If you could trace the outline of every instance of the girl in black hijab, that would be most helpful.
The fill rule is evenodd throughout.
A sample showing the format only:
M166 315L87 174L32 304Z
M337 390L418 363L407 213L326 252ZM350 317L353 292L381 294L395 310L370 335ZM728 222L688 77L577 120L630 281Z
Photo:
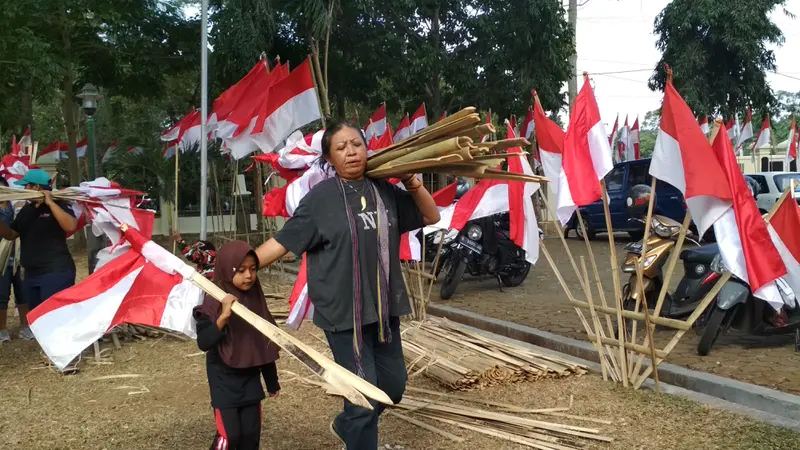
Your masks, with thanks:
M212 408L214 408L217 433L210 448L230 450L254 450L259 448L261 425L261 402L265 397L260 380L262 373L271 399L277 397L280 389L275 362L278 358L278 347L241 318L230 313L233 303L237 301L272 324L276 324L268 309L262 289L257 277L258 261L255 252L249 244L241 241L233 241L224 245L217 253L214 280L228 295L220 302L207 295L203 304L194 309L194 316L197 322L197 340L199 348L207 353L206 361Z

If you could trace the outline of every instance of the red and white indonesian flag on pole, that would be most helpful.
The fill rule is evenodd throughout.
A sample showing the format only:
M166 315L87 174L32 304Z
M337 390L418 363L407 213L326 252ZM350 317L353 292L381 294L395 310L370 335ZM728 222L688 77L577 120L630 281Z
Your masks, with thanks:
M783 171L789 171L791 161L796 161L797 157L798 137L796 127L795 119L793 116L789 134L789 140L783 166Z
M564 144L565 133L560 126L546 116L536 93L534 91L534 114L536 141L538 148L545 177L551 181L550 186L557 199L558 185L558 180L562 170L562 156Z
M714 142L713 151L726 177L726 182L730 189L733 201L732 205L714 225L715 234L721 255L727 269L740 279L748 283L755 296L768 302L777 310L783 306L783 300L775 280L785 275L787 270L772 240L762 217L740 168L723 125ZM705 174L709 168L701 168Z
M76 153L78 157L84 157L86 154L88 147L88 138L85 138L80 141L76 143ZM67 157L66 153L63 157Z
M535 125L533 108L529 107L528 111L522 124L521 123L520 136L525 138L529 140L533 134L535 129Z
M705 136L702 132L693 113L669 80L665 87L661 116L660 128L657 136L649 172L653 176L674 186L683 193L689 211L698 229L698 233L701 237L732 205L732 197L726 177Z
M414 113L411 118L411 133L412 135L417 133L428 126L427 113L426 108L424 102Z
M48 356L59 369L63 369L72 360L114 326L126 323L142 324L172 330L192 337L196 336L191 310L202 302L203 292L185 277L189 275L193 269L164 249L143 236L130 226L125 233L125 239L132 244L131 250L110 262L76 285L60 292L47 300L28 314L28 321L37 341Z
M788 272L782 279L791 287L795 296L800 295L800 232L800 208L790 195L779 207L771 219L768 225L770 236Z
M744 142L753 137L754 133L752 123L752 112L750 107L748 106L747 110L746 121L744 125L743 125L736 144L736 152L740 157L742 154L742 149Z
M751 158L755 164L755 159L757 155L759 148L764 145L770 145L772 141L772 136L769 116L768 114L765 118L756 140L751 150Z
M584 74L584 85L575 100L573 111L565 138L562 159L562 171L558 178L557 215L562 225L567 223L579 206L587 205L601 199L600 181L613 167L608 139L595 97L587 74Z
M393 142L398 142L411 136L412 132L411 130L411 126L408 114L405 114L402 119L393 137Z
M365 135L368 142L373 136L378 137L382 136L387 131L387 121L386 106L384 102L379 109L371 116L368 122L369 124L365 131Z
M613 142L617 135L618 129L619 114L616 115L615 121L613 125L611 133L609 136L609 146L611 146L611 148L615 148L613 146Z
M631 149L633 152L631 161L634 161L643 157L639 151L639 117L637 116L631 128L630 138L631 144Z
M31 128L32 127L28 126L24 134L20 140L18 144L23 150L27 148L32 146L31 132Z
M421 244L417 236L420 229L401 234L399 257L401 261L421 261ZM440 211L450 206L454 203L457 190L458 182L455 181L449 185L432 194L433 199L437 207ZM402 189L405 189L401 182L395 184Z
M271 152L275 149L294 131L316 120L321 119L320 109L309 58L271 87L268 100L263 108L259 112L259 118L253 131L251 137L260 149L265 152ZM238 160L249 153L238 152L232 149L232 156Z
M630 139L630 129L628 123L628 119L627 115L624 124L620 130L619 135L617 142L617 150L614 154L614 162L617 163L627 160L627 156L631 146Z
M732 116L726 124L727 133L730 140L735 143L737 139L736 138L737 135L736 120L735 116Z
M703 114L701 114L698 118L699 125L701 129L702 132L707 135L709 134L710 130L708 119L707 115Z

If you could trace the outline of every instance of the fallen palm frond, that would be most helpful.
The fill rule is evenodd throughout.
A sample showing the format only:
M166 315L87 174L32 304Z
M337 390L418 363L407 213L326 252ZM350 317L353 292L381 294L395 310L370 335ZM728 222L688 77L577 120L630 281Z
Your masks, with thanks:
M409 173L443 173L460 176L505 180L537 182L547 182L546 178L540 176L511 173L498 169L503 162L511 157L520 156L520 153L507 153L503 151L511 148L530 145L525 138L515 138L497 141L477 142L480 138L496 131L492 124L480 124L480 118L473 107L468 107L381 151L369 158L367 168L369 176L377 178L387 178Z
M463 391L549 378L559 378L586 373L586 367L553 357L536 353L522 347L497 341L458 327L445 319L432 318L423 322L413 322L402 329L404 356L411 376L421 373L452 389Z

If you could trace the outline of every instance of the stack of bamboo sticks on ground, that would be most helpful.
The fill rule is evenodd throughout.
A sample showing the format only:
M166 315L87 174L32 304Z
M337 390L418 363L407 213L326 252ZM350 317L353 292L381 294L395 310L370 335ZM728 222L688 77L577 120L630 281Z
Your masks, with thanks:
M539 182L547 181L544 177L505 172L497 167L510 157L519 156L519 153L505 153L506 149L530 145L526 139L520 138L486 142L475 142L482 137L495 132L493 124L480 124L480 118L474 107L468 107L381 151L370 158L367 165L368 175L377 178L386 178L411 173L445 173L458 176L493 179Z
M574 422L587 422L610 425L611 421L598 418L568 414L573 402L570 397L570 407L538 409L530 409L489 400L484 400L456 394L447 394L408 386L406 393L400 403L392 407L388 414L407 422L425 429L453 442L460 443L468 439L443 429L438 425L445 424L540 450L563 450L584 448L589 443L612 443L614 438L602 434L599 428L570 425L520 416L526 414L564 418ZM341 395L336 388L326 383L301 377L294 377L303 383L324 388L330 395ZM467 402L493 407L493 411L463 404ZM442 398L453 399L460 403L446 402Z
M497 341L455 326L445 319L432 318L424 322L415 322L403 327L403 349L408 371L411 376L422 373L452 389L463 391L554 377L566 377L572 375L585 373L586 368L558 358L535 353L525 348Z

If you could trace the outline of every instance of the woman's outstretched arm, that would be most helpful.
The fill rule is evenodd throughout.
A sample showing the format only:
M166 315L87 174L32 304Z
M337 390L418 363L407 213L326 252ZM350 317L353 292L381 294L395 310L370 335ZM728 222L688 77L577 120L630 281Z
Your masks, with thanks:
M412 175L402 180L406 190L410 194L423 217L423 225L430 225L438 223L440 219L440 214L436 204L432 196L427 190L421 180L414 175Z
M263 268L268 266L287 254L288 250L275 239L271 238L256 249L256 253L259 260L259 268Z

